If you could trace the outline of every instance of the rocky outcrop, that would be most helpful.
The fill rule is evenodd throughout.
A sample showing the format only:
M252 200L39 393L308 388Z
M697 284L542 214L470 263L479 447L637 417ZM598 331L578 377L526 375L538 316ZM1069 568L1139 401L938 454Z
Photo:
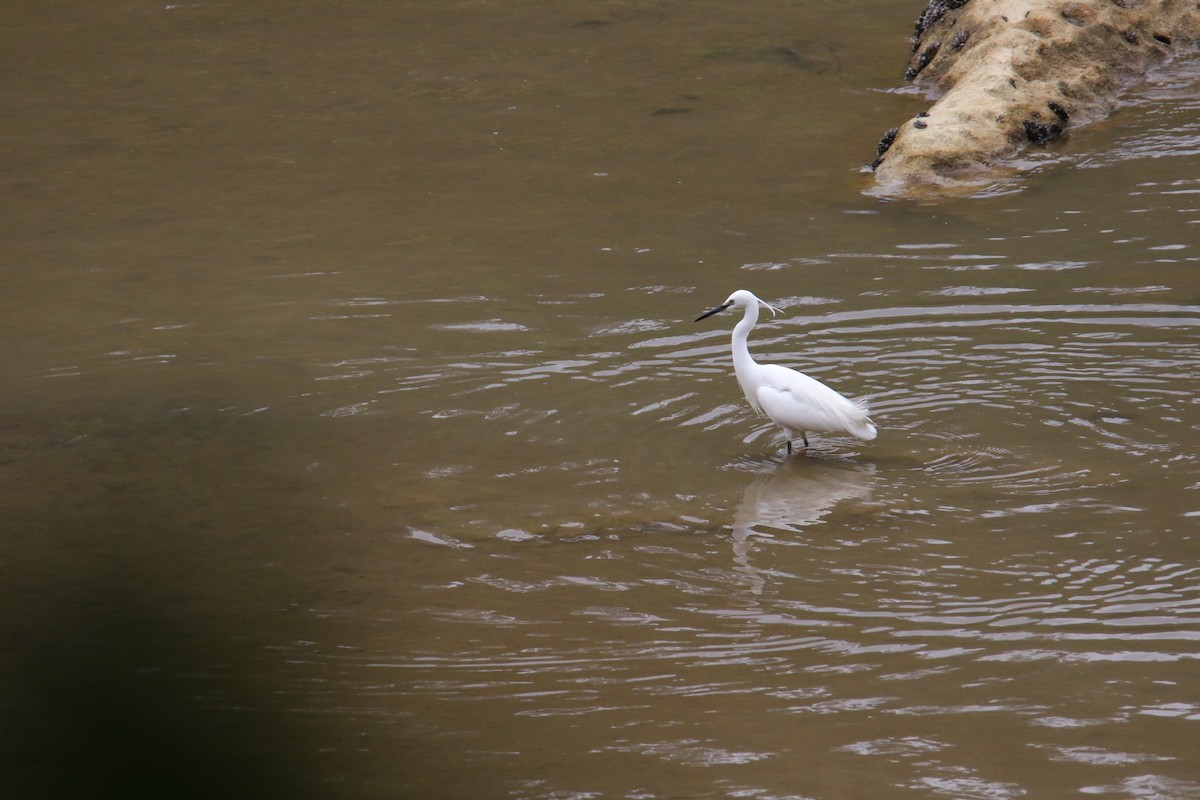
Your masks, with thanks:
M932 0L916 24L913 53L905 77L937 98L931 107L883 136L873 168L879 192L900 194L921 185L952 186L977 180L1028 145L1044 145L1074 127L1109 114L1121 89L1176 52L1196 53L1200 30L1200 0Z

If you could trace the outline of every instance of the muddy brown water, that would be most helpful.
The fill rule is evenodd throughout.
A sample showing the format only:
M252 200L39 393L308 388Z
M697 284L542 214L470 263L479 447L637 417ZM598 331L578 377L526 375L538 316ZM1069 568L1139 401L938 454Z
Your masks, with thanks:
M966 198L882 202L860 170L881 134L924 102L899 84L916 4L888 3L263 2L14 4L3 15L0 410L5 790L15 796L305 796L371 798L833 798L1200 797L1200 574L1196 530L1200 522L1200 117L1195 70L1180 64L1127 95L1124 108ZM784 458L775 429L745 409L728 360L729 316L690 321L736 288L749 288L786 311L754 332L751 350L869 400L881 434L871 444L817 435L808 454Z

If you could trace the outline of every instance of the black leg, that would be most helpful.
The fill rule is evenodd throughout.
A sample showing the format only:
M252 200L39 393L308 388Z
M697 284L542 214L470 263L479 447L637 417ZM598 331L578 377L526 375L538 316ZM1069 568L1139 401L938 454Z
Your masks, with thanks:
M790 455L793 451L791 440L789 439L786 443L787 449L787 453Z
M808 448L809 446L809 442L807 438L806 433L802 432L802 438L804 442L805 447Z

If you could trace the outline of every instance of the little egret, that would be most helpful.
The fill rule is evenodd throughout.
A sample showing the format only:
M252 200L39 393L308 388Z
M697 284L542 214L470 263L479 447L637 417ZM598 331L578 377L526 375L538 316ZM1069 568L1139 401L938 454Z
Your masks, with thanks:
M773 364L761 365L752 358L747 345L748 335L757 323L760 304L775 314L777 310L745 289L732 293L725 302L697 317L697 322L733 306L743 309L743 318L734 328L732 336L732 354L736 377L750 405L757 413L766 415L783 429L786 438L788 454L792 452L792 440L798 432L806 448L809 444L806 432L847 432L863 440L875 439L877 433L876 428L863 407L815 379L796 370Z

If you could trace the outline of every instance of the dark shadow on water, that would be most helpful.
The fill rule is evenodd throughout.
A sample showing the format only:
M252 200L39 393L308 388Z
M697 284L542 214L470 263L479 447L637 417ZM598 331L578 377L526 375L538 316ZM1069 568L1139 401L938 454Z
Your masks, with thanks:
M70 420L36 415L0 420L8 447L0 446L0 538L5 556L0 568L0 726L5 740L0 775L0 796L19 798L301 798L326 793L315 760L324 736L303 707L303 683L273 646L303 635L282 610L297 597L285 576L273 575L261 565L289 546L319 547L330 522L294 500L299 493L261 464L251 431L184 429L150 419L115 421L116 414Z
M9 653L4 727L12 737L6 749L5 796L29 798L219 798L307 797L313 794L311 778L294 746L285 744L290 733L279 729L282 721L248 710L206 708L188 671L215 658L211 651L199 658L178 643L189 636L181 630L164 631L133 599L109 597L106 609L81 609L78 618L51 621L39 633L38 640ZM254 683L256 677L234 675L228 682Z

